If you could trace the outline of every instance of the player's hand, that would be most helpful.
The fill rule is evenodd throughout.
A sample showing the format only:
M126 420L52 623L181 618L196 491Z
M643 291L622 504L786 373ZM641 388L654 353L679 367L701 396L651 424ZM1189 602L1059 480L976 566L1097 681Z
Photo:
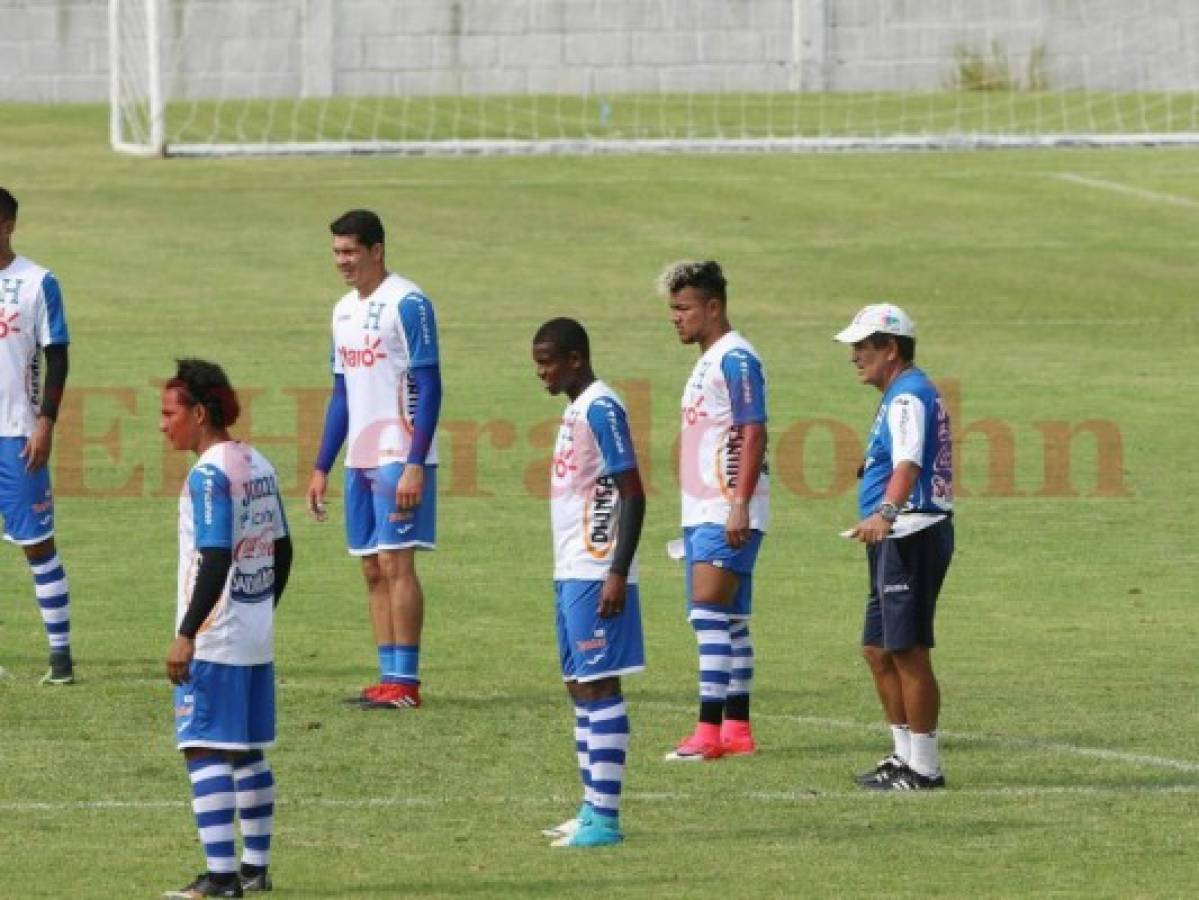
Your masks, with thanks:
M602 587L598 610L598 615L602 618L611 618L622 613L625 607L627 590L627 576L609 573L606 578Z
M325 503L328 479L326 474L318 469L313 471L307 491L307 508L310 515L318 522L324 522L327 518L327 509Z
M739 549L747 544L751 537L751 531L747 504L734 501L731 507L726 523L726 539L730 547L734 549Z
M892 526L880 515L876 513L858 523L850 533L849 537L867 544L874 544L880 542L888 537Z
M30 472L36 471L45 466L51 453L54 422L48 416L38 416L33 431L24 447L20 452L20 456L26 459L26 470Z
M419 505L423 494L424 474L424 469L423 465L409 463L405 466L396 487L396 504L399 509L404 510L412 509Z
M194 641L184 636L178 635L169 647L166 659L166 669L169 680L176 685L181 685L189 681L190 671L190 663L194 655Z

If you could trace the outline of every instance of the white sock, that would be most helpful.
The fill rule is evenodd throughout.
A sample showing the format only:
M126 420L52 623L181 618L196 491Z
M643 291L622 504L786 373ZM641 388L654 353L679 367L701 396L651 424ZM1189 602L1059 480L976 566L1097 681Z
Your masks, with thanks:
M898 725L892 724L890 727L893 738L894 747L893 754L905 763L909 761L911 752L910 731L908 724Z
M911 747L911 757L908 763L912 770L923 776L930 777L940 773L940 765L937 733L934 731L927 734L911 733L910 737Z

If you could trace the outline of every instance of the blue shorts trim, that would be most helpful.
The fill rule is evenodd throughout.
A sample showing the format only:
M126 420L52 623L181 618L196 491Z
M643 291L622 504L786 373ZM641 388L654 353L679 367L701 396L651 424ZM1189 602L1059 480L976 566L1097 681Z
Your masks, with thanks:
M0 441L0 515L4 523L4 537L7 541L23 546L34 545L50 538L54 533L54 506L48 464L33 472L26 471L26 460L19 455L29 440L24 437L2 437Z
M697 563L707 563L733 572L740 576L737 591L728 609L730 616L747 617L752 613L752 575L764 536L763 532L755 530L745 546L735 549L728 545L724 527L715 523L684 528L683 533L686 577L685 586L688 610L692 610L692 567Z
M867 547L870 590L865 611L862 642L864 646L881 647L889 651L903 651L916 646L935 647L934 621L938 596L954 552L954 529L950 518L902 538L892 538Z
M174 688L175 728L178 749L197 747L230 750L262 749L271 746L275 740L275 698L274 667L272 663L247 666L231 665L193 659L190 669L190 681Z
M563 680L586 682L643 671L645 660L638 585L627 586L625 609L620 615L605 619L598 616L598 608L603 582L586 580L555 580L557 642Z
M347 541L350 554L356 556L372 555L380 550L421 549L436 549L436 466L426 466L421 502L415 509L402 511L395 505L395 490L405 464L397 462L370 469L346 468L344 493Z

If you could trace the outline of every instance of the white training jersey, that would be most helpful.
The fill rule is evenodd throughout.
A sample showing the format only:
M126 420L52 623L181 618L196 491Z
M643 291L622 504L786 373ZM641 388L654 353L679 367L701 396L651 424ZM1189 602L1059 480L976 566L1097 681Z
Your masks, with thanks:
M333 373L345 377L349 419L345 465L352 468L372 468L393 462L406 462L412 441L413 419L417 401L416 384L409 373L415 368L438 365L438 343L436 322L432 303L415 283L391 273L369 297L361 298L355 289L342 297L335 306L332 319L333 349ZM424 462L428 465L438 464L435 436Z
M609 386L597 379L566 407L559 430L551 465L550 482L551 523L554 547L554 580L604 580L608 574L617 540L620 500L615 481L615 475L637 468L637 464L626 412L621 400ZM637 564L634 560L628 575L629 584L637 583Z
M60 287L54 275L46 269L21 256L17 256L6 268L0 270L0 437L28 437L32 433L41 399L40 348L53 344L69 344L69 337Z
M688 527L706 524L725 525L739 475L742 458L742 425L766 422L766 374L760 358L751 344L735 331L730 331L703 353L686 383L682 397L679 472L682 497L682 526ZM769 478L764 460L762 470L748 509L751 529L766 531L769 517Z
M230 549L234 560L221 598L195 636L195 659L234 665L256 665L273 661L273 625L275 571L274 542L289 534L274 468L269 461L249 445L231 441L214 445L202 455L191 470L179 500L179 557L176 632L182 623L192 598L200 560L200 549Z

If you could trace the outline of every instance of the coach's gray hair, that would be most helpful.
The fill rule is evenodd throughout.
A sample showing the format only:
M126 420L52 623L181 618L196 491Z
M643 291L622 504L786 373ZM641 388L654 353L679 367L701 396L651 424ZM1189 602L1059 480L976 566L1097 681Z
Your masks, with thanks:
M692 287L700 291L709 299L718 299L723 302L727 301L726 287L727 283L719 264L715 260L701 261L686 260L670 263L657 278L657 289L661 296L667 298L687 287Z

